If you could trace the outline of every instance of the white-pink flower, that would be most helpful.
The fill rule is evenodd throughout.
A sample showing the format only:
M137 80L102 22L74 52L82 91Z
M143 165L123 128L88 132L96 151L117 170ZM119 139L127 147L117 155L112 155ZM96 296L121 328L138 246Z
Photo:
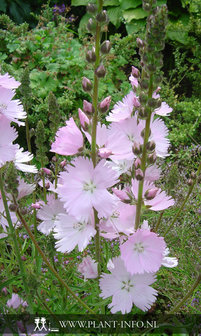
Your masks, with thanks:
M18 196L17 198L18 200L28 195L32 194L35 189L36 186L33 184L29 184L24 181L24 179L19 178L18 181L19 182L18 189Z
M129 78L130 81L133 89L137 88L138 86L138 79L136 78L131 74Z
M121 257L124 262L126 268L129 273L133 274L137 274L135 273L141 274L145 272L149 273L152 272L157 272L161 265L162 264L163 256L166 246L164 239L160 237L155 233L147 230L138 229L135 233L130 236L127 241L123 243L120 247L121 253Z
M106 118L107 121L114 122L119 122L128 118L130 118L135 111L135 108L139 107L140 105L135 93L132 91L130 91L130 93L124 97L122 102L120 101L115 104L113 109Z
M11 299L10 298L7 302L7 306L10 308L17 309L21 304L23 307L27 307L28 306L27 302L20 298L18 294L14 294L13 292Z
M71 252L77 245L79 251L83 251L89 243L92 237L94 237L96 233L93 214L92 212L88 220L78 220L74 217L67 214L62 214L58 215L55 225L54 232L55 232L54 237L58 240L55 245L57 250L64 253L67 252Z
M17 169L24 172L35 173L39 172L38 171L35 165L30 165L25 163L32 161L34 155L27 151L23 152L23 148L20 148L19 145L16 145L17 150L16 151L15 156L14 163Z
M47 204L43 204L42 206L37 213L37 217L43 221L38 225L37 229L44 234L47 235L52 231L56 224L56 220L58 215L65 212L63 205L60 200L56 199L55 198L54 194L50 194L47 198Z
M155 114L162 116L167 116L172 112L172 108L170 107L169 106L166 102L162 102L161 106L158 108L154 110Z
M166 248L163 255L162 265L166 267L171 268L176 267L178 264L178 259L175 257L168 257L169 253L170 253L169 248Z
M10 126L10 121L3 116L0 116L0 167L1 167L7 162L16 160L15 159L15 157L18 145L14 145L12 142L16 139L18 135L15 129L14 128Z
M113 314L121 310L122 314L129 313L132 309L133 304L143 311L146 311L151 308L152 304L156 301L157 291L150 286L150 285L154 283L156 279L154 274L149 273L131 275L127 270L123 262L120 257L112 258L112 262L115 268L111 268L111 274L103 273L100 280L100 286L101 292L100 296L104 299L112 296L112 302L108 306Z
M143 186L143 196L144 204L149 207L150 210L157 211L164 210L168 208L169 207L174 205L174 201L171 196L167 196L166 193L159 188L154 198L150 200L147 200L145 196L148 191L156 188L154 184L149 182L145 180ZM131 189L134 196L137 201L138 197L138 192L139 182L135 179L133 180L132 181L132 187Z
M83 136L81 132L75 123L73 118L71 118L67 121L66 122L66 126L62 127L58 130L56 134L56 138L51 147L51 151L57 153L61 155L72 155L77 154L79 150L83 147Z
M90 256L86 256L88 257L83 258L82 262L78 265L78 270L84 277L84 279L93 279L98 277L98 273L97 264Z
M19 87L21 83L17 81L7 73L3 75L0 75L0 87L2 87L8 89L15 89Z
M159 179L160 178L161 170L157 165L152 165L148 167L147 166L145 173L144 179L148 182L153 182Z
M158 118L151 122L150 128L151 130L151 134L149 138L149 141L154 141L156 145L155 151L157 156L162 158L168 156L168 149L170 145L169 139L167 137L169 132L163 121Z
M71 162L73 165L68 167L68 172L62 172L60 175L61 179L61 183L58 185L57 192L60 198L64 202L64 206L69 214L78 218L83 218L88 219L91 212L92 208L96 209L99 217L108 217L114 210L116 200L113 195L109 193L107 189L117 183L117 174L110 168L106 164L105 160L100 161L94 169L92 161L87 158L80 157Z
M18 124L19 126L24 125L24 122L19 121L18 119L25 119L26 117L26 113L23 109L23 107L20 102L19 100L13 100L14 94L15 96L15 91L1 87L0 88L0 115L3 115L8 119Z

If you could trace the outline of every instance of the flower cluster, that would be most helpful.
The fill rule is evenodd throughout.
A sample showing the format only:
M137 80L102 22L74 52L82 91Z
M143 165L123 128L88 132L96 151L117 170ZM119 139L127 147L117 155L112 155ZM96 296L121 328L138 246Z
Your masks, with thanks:
M24 122L20 120L26 118L26 114L19 100L13 99L15 95L15 89L19 87L20 83L13 78L6 74L4 75L0 75L0 167L4 166L8 162L14 161L16 168L24 172L29 172L36 173L37 171L36 167L31 165L25 164L33 159L33 155L28 152L24 152L22 148L17 144L12 143L17 139L18 134L14 127L11 126L11 122L14 122L18 124L18 126L24 125Z

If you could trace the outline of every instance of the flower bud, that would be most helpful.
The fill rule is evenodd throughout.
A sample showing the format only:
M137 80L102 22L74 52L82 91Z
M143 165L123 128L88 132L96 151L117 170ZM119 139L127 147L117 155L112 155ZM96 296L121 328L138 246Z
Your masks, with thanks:
M88 31L92 33L96 31L96 23L94 19L90 18L88 21L87 27Z
M144 79L140 81L140 85L142 89L147 90L149 88L149 84L148 80Z
M24 261L26 261L27 257L26 259L26 256L22 255L24 256L21 256L21 260Z
M142 119L147 119L149 115L149 109L147 107L143 108L145 107L140 107L139 112L139 118Z
M29 133L30 139L35 135L35 131L34 128L31 128Z
M143 179L144 175L142 170L138 168L135 173L135 176L138 181L141 181Z
M156 102L156 108L157 108L161 107L162 101L161 99L157 99Z
M64 168L65 167L67 162L65 158L60 164L61 168Z
M24 215L26 215L28 213L28 209L26 208L22 208L21 210L21 214Z
M196 173L192 171L191 173L191 177L192 179L196 179Z
M93 47L92 50L89 50L86 55L86 60L90 63L94 63L96 60L95 50Z
M34 203L31 204L32 208L36 209L40 209L41 207L40 203L38 202Z
M147 65L147 70L148 68L149 72L153 72L152 73L156 71L156 66L154 64L151 64Z
M156 154L154 151L153 153L148 155L148 163L151 164L155 163L157 158L156 155Z
M109 40L105 40L102 44L100 48L101 52L103 53L101 54L108 54L109 53L111 48L111 44Z
M145 95L142 91L142 93L140 93L139 98L140 103L142 104L146 104L146 103L148 99L148 97L146 93Z
M5 287L3 287L1 291L5 294L3 295L7 295L8 293L7 288Z
M157 103L156 99L152 98L149 98L148 101L148 106L153 107L151 108L155 108L157 104Z
M57 157L55 156L53 156L52 159L53 162L57 162Z
M108 21L108 18L106 10L103 10L103 11L98 14L97 14L96 18L98 22L103 23Z
M106 148L101 148L98 150L98 154L101 158L106 159L112 154L112 151Z
M88 127L89 123L89 119L85 114L80 108L78 108L78 112L81 125L85 131Z
M50 183L48 182L46 183L45 184L45 189L47 189L47 191L50 187Z
M102 78L105 77L106 72L105 67L101 64L95 71L95 73L98 78Z
M93 105L89 102L85 100L83 102L83 108L84 112L90 115L91 113L92 115L94 108L93 110Z
M88 78L84 77L83 76L82 84L83 90L86 92L90 92L92 88L92 83L91 82Z
M193 184L193 180L192 179L188 179L187 184L189 185L187 186L192 186Z
M50 169L46 168L42 168L42 170L45 174L50 175L52 174L52 171Z
M139 78L140 73L139 72L139 71L136 67L132 66L132 74L135 78Z
M143 48L144 46L144 41L139 38L136 39L136 40L138 48Z
M137 157L134 163L134 165L136 169L140 168L141 164L141 160L138 158Z
M15 212L17 210L17 206L15 204L11 203L9 206L9 210L13 212Z
M145 192L145 198L148 200L152 200L156 195L159 189L157 188L153 188L148 190Z
M109 106L111 102L111 96L106 97L100 104L99 107L101 112L104 113L108 111L109 110Z
M146 146L148 151L152 152L153 151L155 150L156 145L154 141L149 141L151 142L148 142Z
M96 4L92 3L90 3L86 6L88 7L86 8L88 13L95 14L97 12L97 8Z
M141 148L140 143L134 142L134 143L132 147L133 154L139 156L137 155L141 154L142 150L141 152Z

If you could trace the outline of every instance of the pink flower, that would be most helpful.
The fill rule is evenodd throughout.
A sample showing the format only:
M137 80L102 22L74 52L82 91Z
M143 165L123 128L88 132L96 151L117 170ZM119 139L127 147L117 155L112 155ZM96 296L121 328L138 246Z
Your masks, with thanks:
M144 177L147 182L153 182L159 179L160 178L161 170L160 168L155 165L150 165L152 166L147 167L145 173L145 177Z
M97 264L90 256L86 256L88 257L83 258L82 262L78 265L78 271L84 275L84 279L90 278L89 279L97 278L98 276Z
M24 181L24 179L19 178L18 181L19 181L18 190L18 196L17 198L18 200L28 195L32 194L35 189L36 186L33 184L29 184Z
M133 89L137 88L138 86L138 79L136 78L131 74L129 78L130 81Z
M41 203L39 202L35 202L37 203L33 203L31 204L32 208L36 209L40 209L41 207Z
M27 302L22 300L18 295L19 294L14 294L13 292L11 299L7 301L7 306L10 308L17 309L21 304L24 307L28 306Z
M157 118L153 121L152 121L150 126L151 132L151 134L149 138L149 141L154 141L156 145L155 151L157 156L160 157L165 157L169 155L168 153L168 149L170 145L170 143L168 139L167 138L168 134L168 130L163 121Z
M7 73L3 75L0 75L0 87L2 87L8 89L15 89L19 87L21 83L17 81Z
M26 113L23 109L23 107L20 102L19 100L12 100L15 94L16 93L12 90L1 87L0 88L0 116L1 114L3 115L8 119L11 121L16 122L19 126L24 125L24 122L19 121L18 119L25 119L26 117Z
M161 106L158 108L154 110L155 114L162 116L166 116L170 114L172 112L172 108L168 106L168 104L164 102L162 102Z
M177 258L173 257L168 257L169 253L169 248L166 248L163 255L162 265L166 267L171 268L176 267L178 265L178 261Z
M83 147L83 136L81 132L75 123L73 118L70 118L69 121L65 121L67 126L62 127L57 131L56 135L56 139L54 143L52 143L51 150L53 152L57 153L61 155L72 155L77 154L79 150Z
M146 230L138 229L134 234L129 237L127 241L120 246L121 253L121 257L125 264L126 270L132 274L140 273L141 274L145 272L156 272L160 267L162 263L163 258L163 254L166 247L163 237L159 237L153 232Z
M96 233L93 214L88 220L82 220L78 221L75 217L65 214L60 214L57 218L55 225L54 232L55 232L54 237L58 240L56 243L56 249L61 252L65 253L66 252L71 252L78 244L78 250L83 251L89 243L92 237L94 237Z
M13 145L12 142L16 139L18 135L16 131L13 127L10 126L10 121L3 116L0 116L0 167L2 167L5 163L10 161L14 161L17 148L18 145Z
M107 307L111 308L111 313L115 313L121 310L122 314L129 313L132 309L133 304L143 311L146 311L151 308L152 304L156 301L157 291L149 286L154 283L156 279L154 274L146 274L148 273L131 275L127 270L123 262L120 257L112 258L112 260L114 267L110 269L112 274L103 273L100 280L100 286L101 292L100 296L104 299L112 296L112 301Z
M146 200L146 198L144 198L144 204L150 208L150 210L157 211L164 210L168 208L169 207L174 205L174 201L172 198L172 197L166 195L166 193L159 188L158 187L158 192L157 192L155 197L154 198L150 200ZM137 180L135 179L133 180L132 181L132 187L131 189L134 196L137 201L138 195L138 188L139 184ZM150 190L156 187L155 186L153 183L150 183L145 180L144 182L143 189L143 197L145 197L145 193L149 190Z
M30 165L25 163L32 161L34 155L27 151L23 152L23 148L20 148L19 145L16 145L17 150L16 151L15 156L14 163L17 169L24 172L35 173L39 172L38 171L35 165Z
M38 210L37 217L43 222L38 225L37 229L44 234L47 235L52 231L56 224L56 220L58 215L65 212L63 205L60 201L61 200L55 199L55 198L53 194L49 195L48 194L47 203L48 204L43 204L39 211Z
M106 190L117 183L117 174L110 168L106 164L105 160L100 161L94 169L92 161L87 158L79 157L72 162L73 166L68 166L68 172L63 172L60 174L61 180L61 184L58 185L57 191L59 196L64 203L64 206L69 213L69 214L78 218L83 218L88 219L90 213L93 207L97 210L99 217L106 217L110 215L114 209L115 203L114 196Z
M130 170L133 164L133 160L121 159L123 160L117 160L113 159L112 161L108 161L107 165L113 169L113 170L117 172L118 176L123 175L121 174L125 173L129 174L130 173L129 169Z
M123 102L120 101L115 104L113 110L110 112L108 117L106 117L106 120L112 122L119 122L126 119L131 117L135 110L135 108L139 107L140 105L135 93L133 91L129 91L131 92L126 96L123 98Z
M108 239L112 239L116 238L120 236L120 234L129 235L134 232L134 225L135 219L136 207L119 201L117 204L117 207L113 214L106 220L101 220L100 223L100 235Z

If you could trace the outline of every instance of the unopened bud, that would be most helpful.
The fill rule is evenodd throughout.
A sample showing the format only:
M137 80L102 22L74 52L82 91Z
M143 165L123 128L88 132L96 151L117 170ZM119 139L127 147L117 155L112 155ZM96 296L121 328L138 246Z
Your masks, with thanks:
M152 152L153 151L155 150L156 145L154 141L149 141L151 142L148 142L146 146L148 151Z
M138 168L135 173L135 176L137 180L141 181L143 179L144 175L142 170Z
M112 154L112 151L106 148L101 148L98 150L98 154L101 158L106 159Z
M101 64L95 71L95 73L98 78L102 78L105 77L106 72L105 67Z
M21 260L24 261L26 261L27 257L26 259L26 256L22 255L24 256L21 256Z
M83 108L84 112L90 115L91 113L92 115L94 108L93 110L93 105L89 102L85 100L83 102Z
M45 174L50 175L52 174L52 171L50 169L46 168L42 168L42 170Z
M92 3L90 3L86 6L88 7L86 8L88 13L95 14L97 12L97 8L96 4Z
M136 169L140 168L141 164L141 160L138 158L137 158L134 163L134 165Z
M140 48L144 47L144 41L139 38L136 39L136 40L138 48Z
M9 210L13 212L17 210L17 206L16 205L12 203L12 204L9 205Z
M21 210L21 214L24 215L26 215L28 213L28 209L26 208L22 208Z
M89 119L85 114L80 108L78 108L78 112L81 125L85 131L87 129L90 121L89 120Z
M142 106L139 110L139 114L138 115L140 119L147 119L149 115L149 111L146 106L145 108L143 107Z
M100 104L99 107L101 112L104 113L108 111L109 109L109 108L111 101L111 96L106 97Z
M148 106L153 107L151 108L155 108L157 104L156 99L152 98L149 98L148 101Z
M4 287L3 286L2 291L4 294L5 295L9 294L8 293L7 289L8 288Z
M145 198L148 200L152 200L156 195L159 189L157 188L153 188L148 190L145 192Z
M156 162L157 156L156 158L156 154L154 151L153 153L148 155L148 163L152 164Z
M82 84L83 90L86 92L90 92L92 88L92 83L91 82L88 78L84 77L83 76Z
M162 100L161 99L157 99L156 102L156 108L160 108L162 103Z
M132 66L132 75L136 78L138 78L140 74L138 69L136 67Z
M193 184L193 180L192 179L188 179L187 184L189 185L187 186L192 186Z
M109 40L105 40L102 44L100 48L101 52L103 53L101 54L108 54L109 53L111 48L111 44Z
M149 72L153 72L152 73L156 71L156 66L153 64L149 64L147 67L147 70L148 68Z
M147 90L149 86L149 84L148 80L144 79L140 81L140 85L142 89Z
M65 158L60 164L61 168L64 168L65 167L67 162Z
M31 204L32 208L36 209L40 209L41 207L40 203L38 202L34 203Z
M134 142L134 143L132 147L133 154L139 156L137 155L141 154L141 147L140 143Z
M196 179L196 173L192 171L191 173L191 177L192 179Z
M148 99L148 97L146 93L145 95L142 91L142 93L140 93L139 98L140 103L142 104L146 104L146 103Z
M45 184L45 188L48 189L50 188L50 183L48 182L46 183Z
M35 131L34 128L31 128L29 132L30 139L35 135Z
M88 31L92 33L96 31L96 23L94 19L90 18L88 21L87 27Z
M57 157L55 156L53 156L52 159L53 162L57 162Z
M86 60L90 63L94 63L96 61L96 57L95 50L93 47L92 50L89 50L86 55Z
M96 17L97 21L101 23L109 21L108 20L108 18L106 10L103 10L103 11L99 13Z

